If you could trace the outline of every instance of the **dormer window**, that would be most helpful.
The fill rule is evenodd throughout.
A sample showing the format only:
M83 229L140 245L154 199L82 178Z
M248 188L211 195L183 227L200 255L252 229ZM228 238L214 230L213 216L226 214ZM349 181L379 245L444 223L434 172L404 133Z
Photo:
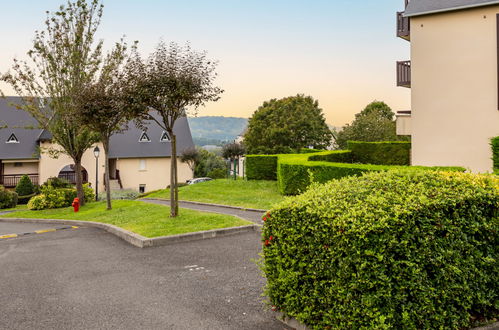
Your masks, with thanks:
M6 143L19 143L19 141L17 137L16 137L14 133L13 132L7 140Z
M139 139L139 142L151 142L150 138L149 137L146 132L142 132L142 133Z
M163 131L160 139L160 142L170 142L170 139L168 134L166 133L168 132Z

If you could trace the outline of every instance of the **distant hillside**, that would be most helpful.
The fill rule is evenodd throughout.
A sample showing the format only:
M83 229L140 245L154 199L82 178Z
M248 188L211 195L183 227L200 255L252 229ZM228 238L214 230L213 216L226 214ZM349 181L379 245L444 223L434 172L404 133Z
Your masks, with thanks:
M201 117L193 117L188 119L192 135L197 145L212 144L217 145L217 141L223 142L226 141L232 141L246 129L247 125L248 119L235 117L211 116L205 116Z

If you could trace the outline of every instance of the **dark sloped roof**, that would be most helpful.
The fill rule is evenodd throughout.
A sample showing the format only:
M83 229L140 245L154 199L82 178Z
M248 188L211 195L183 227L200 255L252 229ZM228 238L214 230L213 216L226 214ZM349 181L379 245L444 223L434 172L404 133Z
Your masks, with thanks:
M5 98L0 98L0 159L6 160L9 159L13 160L18 159L30 159L37 158L37 140L42 131L37 122L30 114L10 104L18 104L21 100L16 97L7 97ZM15 135L20 143L6 143L12 133Z
M430 14L449 11L458 10L477 7L496 4L499 4L499 0L431 0L411 0L408 5L405 12L405 16L411 17L412 16L417 16Z
M30 159L34 158L37 151L37 142L40 140L50 140L52 137L49 131L38 128L36 120L29 114L22 110L17 109L10 104L18 104L21 102L19 97L8 97L4 99L0 97L0 159ZM171 143L160 141L163 131L161 127L154 121L145 123L146 129L146 133L152 142L138 142L143 131L138 129L133 122L128 123L129 129L123 133L117 134L111 137L110 146L110 158L137 158L160 157L167 157L171 156ZM177 137L177 150L179 155L183 150L194 147L194 146L187 118L179 118L176 123L174 131ZM13 132L18 139L20 143L5 143ZM152 111L152 115L157 116L156 112Z

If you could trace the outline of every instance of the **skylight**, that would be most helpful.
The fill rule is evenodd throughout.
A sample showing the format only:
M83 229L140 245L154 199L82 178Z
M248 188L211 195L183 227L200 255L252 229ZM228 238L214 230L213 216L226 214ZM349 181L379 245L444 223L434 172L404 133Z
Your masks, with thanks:
M167 133L168 132L163 131L163 132L160 139L161 142L170 142L170 139Z
M139 142L151 142L150 138L149 137L146 132L142 132L142 135L140 137Z
M19 141L17 137L16 137L14 133L13 132L7 140L6 143L19 143Z

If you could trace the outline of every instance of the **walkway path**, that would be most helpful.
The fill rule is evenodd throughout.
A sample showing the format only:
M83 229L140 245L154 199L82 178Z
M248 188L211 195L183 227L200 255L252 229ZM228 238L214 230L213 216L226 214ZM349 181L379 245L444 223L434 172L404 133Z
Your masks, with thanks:
M183 201L179 201L179 207L184 208L206 212L223 214L235 216L253 222L257 224L263 224L261 218L264 212L260 210L252 210L240 209L218 205L208 204L201 204L193 202ZM144 198L146 199L140 199L141 201L156 204L165 205L169 205L170 201L168 200L150 199Z

